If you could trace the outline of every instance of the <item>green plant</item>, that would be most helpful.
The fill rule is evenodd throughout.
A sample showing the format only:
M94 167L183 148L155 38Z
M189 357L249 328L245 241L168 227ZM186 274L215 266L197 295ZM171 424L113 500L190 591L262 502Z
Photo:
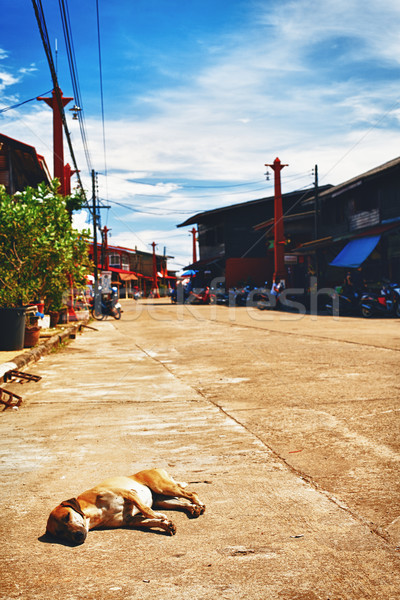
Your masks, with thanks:
M29 187L13 196L8 195L5 191L4 186L0 186L0 307L14 307L28 304L38 298L45 298L46 311L50 308L59 309L62 305L63 292L73 283L75 287L84 286L86 274L91 270L91 263L88 256L87 240L89 232L80 232L73 230L67 208L67 199L56 193L58 183L56 179L50 187L40 183L37 189Z

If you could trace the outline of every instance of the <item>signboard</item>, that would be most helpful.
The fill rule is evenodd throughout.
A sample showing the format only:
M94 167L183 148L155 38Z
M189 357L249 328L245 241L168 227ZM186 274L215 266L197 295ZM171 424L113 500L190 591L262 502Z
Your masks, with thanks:
M101 274L100 278L101 292L104 293L111 293L111 284L112 272L108 271L103 271Z

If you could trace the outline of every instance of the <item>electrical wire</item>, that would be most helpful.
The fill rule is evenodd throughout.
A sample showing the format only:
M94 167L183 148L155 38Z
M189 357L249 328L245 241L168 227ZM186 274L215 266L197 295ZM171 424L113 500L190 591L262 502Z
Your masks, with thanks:
M78 179L81 190L85 201L89 209L90 210L85 191L81 181L80 174L75 156L69 131L67 125L66 119L56 72L51 50L47 27L41 0L32 0L32 2L40 34L50 70L53 84L53 88L68 144L71 157Z
M102 66L102 57L101 46L100 27L99 2L96 0L96 8L97 26L98 48L99 71L100 87L101 109L102 123L103 145L104 164L106 181L106 186L107 196L108 198L107 177L107 162L106 145L105 126L104 103L103 83Z
M0 114L19 107L34 100L37 100L38 95L34 97L29 99L13 105L0 109ZM39 96L44 96L50 93L51 93L52 90L50 90L43 93L44 94L39 94Z
M82 141L87 165L89 173L92 171L92 167L85 126L84 114L77 69L72 33L67 0L59 0L59 5L64 36L73 91L75 102L79 110L76 111L79 123Z
M137 208L133 206L116 201L112 200L108 200L111 204L115 204L133 212L145 214L154 215L165 216L171 214L193 214L193 210L186 210L179 211L171 209L162 209L164 208L157 209L155 206L153 210L165 211L160 213L154 212L149 211L151 210L142 210L141 208Z

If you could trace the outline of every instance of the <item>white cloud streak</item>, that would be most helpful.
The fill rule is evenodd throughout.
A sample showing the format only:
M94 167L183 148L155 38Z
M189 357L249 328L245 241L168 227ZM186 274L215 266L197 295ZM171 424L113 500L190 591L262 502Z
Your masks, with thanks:
M394 0L379 4L357 0L293 0L280 3L253 2L241 27L209 47L213 61L188 77L188 85L147 91L145 96L135 99L121 118L107 118L106 130L108 179L100 192L108 198L150 212L155 216L113 206L121 221L115 220L113 238L123 245L139 236L145 246L153 241L173 240L177 251L171 250L181 264L190 262L191 240L174 228L187 217L183 210L196 212L271 194L271 186L257 191L250 184L246 195L234 194L228 189L205 191L188 188L184 180L203 182L229 182L258 181L262 187L264 164L278 156L291 167L283 172L284 191L312 183L311 168L318 163L321 183L338 183L398 155L399 98L397 80L393 73L400 68L400 5ZM11 119L4 133L35 145L40 153L50 156L51 136L43 133L50 124L49 110L35 108L20 122ZM104 164L102 130L99 119L86 114L87 132L93 165ZM0 91L15 83L18 76L0 71ZM71 122L74 144L79 148L79 133ZM139 105L147 110L135 117L135 108ZM79 163L84 164L82 151L78 150ZM153 221L164 227L148 226Z

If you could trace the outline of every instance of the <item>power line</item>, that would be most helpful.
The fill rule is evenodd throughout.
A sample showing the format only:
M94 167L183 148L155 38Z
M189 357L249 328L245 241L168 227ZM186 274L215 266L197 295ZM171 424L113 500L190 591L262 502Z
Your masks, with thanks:
M92 165L87 140L84 117L83 106L80 91L74 47L73 42L71 26L68 7L66 0L59 0L59 4L66 48L73 91L75 100L77 107L76 114L78 118L83 146L89 173L92 171Z
M157 209L156 206L153 210L165 211L160 213L152 212L149 210L142 210L141 208L137 208L133 206L116 201L108 200L108 202L112 203L127 209L133 212L141 213L145 214L154 215L165 216L168 214L192 214L193 210L186 210L179 211L171 209L162 209L164 208Z
M106 191L107 189L107 169L106 146L105 126L104 107L103 81L102 68L102 58L101 47L100 28L99 5L98 0L96 0L96 8L97 26L98 48L99 72L100 86L101 108L102 122L103 144L104 163L106 182Z
M34 100L37 100L37 96L34 97L29 99L13 105L0 109L0 113L3 113L8 111L19 107ZM50 93L53 90L50 90L43 93L44 94L39 94L40 96L44 96Z
M41 0L32 0L34 10L40 34L50 70L56 99L58 107L61 117L71 157L78 179L81 190L87 206L88 204L85 191L81 179L75 156L69 131L67 125L64 108L62 101L60 88L59 88L57 76L51 50L51 47ZM52 110L56 110L55 106Z

